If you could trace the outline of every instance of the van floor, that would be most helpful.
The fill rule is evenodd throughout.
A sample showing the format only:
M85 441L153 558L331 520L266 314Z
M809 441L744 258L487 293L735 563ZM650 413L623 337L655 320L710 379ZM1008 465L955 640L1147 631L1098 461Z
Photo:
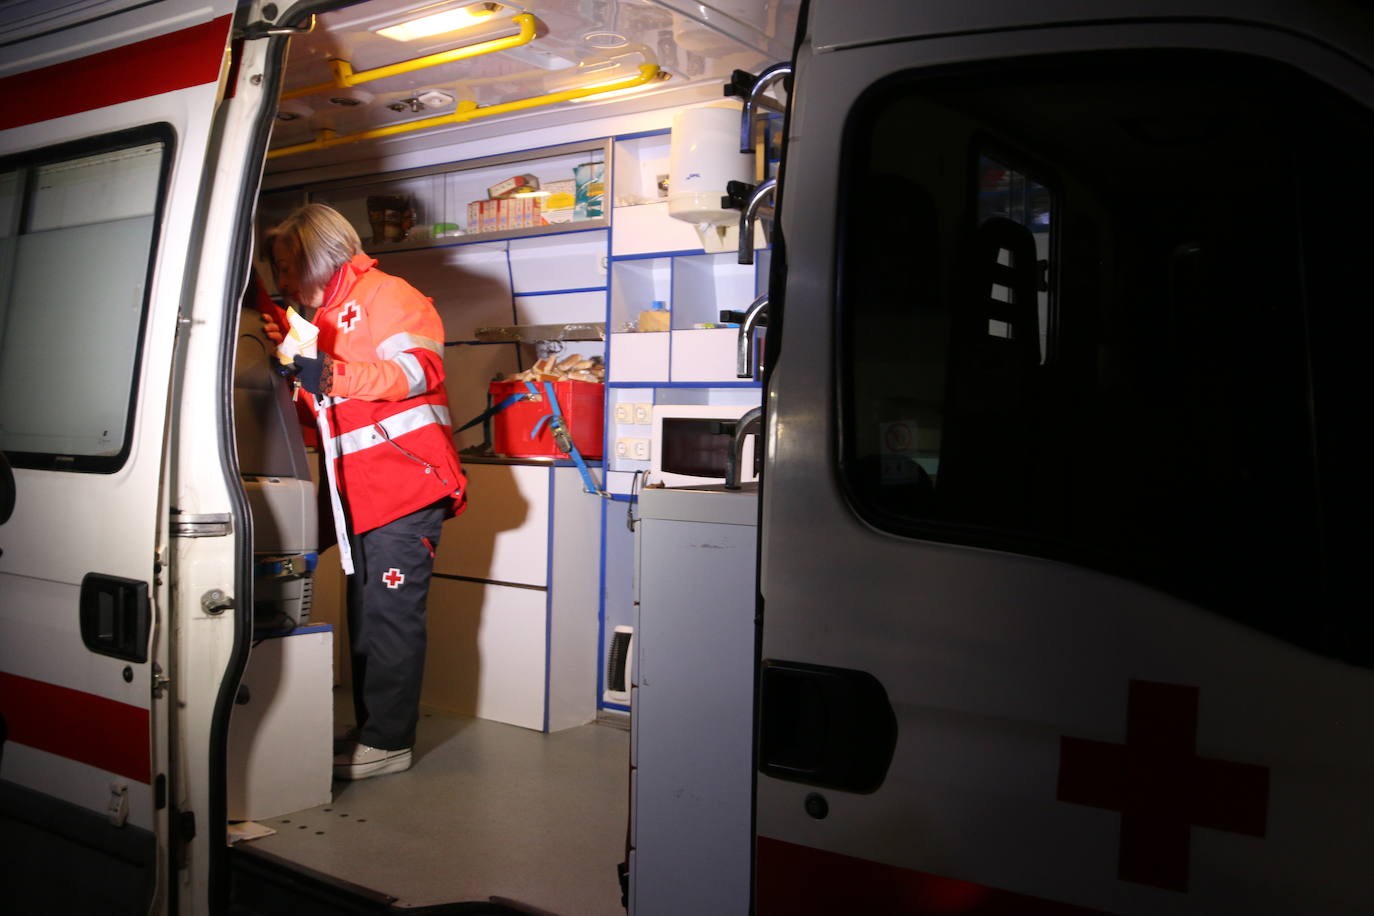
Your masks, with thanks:
M489 721L425 710L420 721L413 767L406 772L354 782L334 782L332 803L259 822L277 833L236 846L251 858L284 861L395 910L458 903L505 903L512 907L480 912L544 912L561 916L624 916L616 865L624 861L628 803L629 732L617 721L602 721L549 734ZM350 721L346 691L336 692L337 723ZM242 881L242 864L236 864L236 882Z

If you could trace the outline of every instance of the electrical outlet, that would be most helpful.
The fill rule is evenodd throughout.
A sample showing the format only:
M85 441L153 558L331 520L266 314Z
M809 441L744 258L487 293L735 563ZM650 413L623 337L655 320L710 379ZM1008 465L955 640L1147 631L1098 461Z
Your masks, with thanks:
M636 438L631 440L631 457L637 460L644 460L646 461L650 459L650 440L646 438Z
M652 404L648 403L636 403L632 405L633 407L633 423L639 425L649 425L652 421Z
M616 438L614 445L614 453L617 458L629 458L631 455L631 440L626 438Z
M628 425L635 423L635 409L637 405L627 402L619 402L614 405L613 414L615 423Z

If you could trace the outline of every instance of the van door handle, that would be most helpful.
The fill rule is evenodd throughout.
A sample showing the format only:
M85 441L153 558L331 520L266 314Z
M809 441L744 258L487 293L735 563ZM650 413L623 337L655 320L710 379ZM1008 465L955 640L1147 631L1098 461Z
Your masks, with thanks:
M92 652L138 663L146 663L151 614L147 582L103 574L89 573L82 580L79 603L80 628L83 642Z
M897 721L884 687L868 672L785 661L765 660L761 671L759 769L765 775L796 782L859 793L872 793L881 786L891 763L897 740Z

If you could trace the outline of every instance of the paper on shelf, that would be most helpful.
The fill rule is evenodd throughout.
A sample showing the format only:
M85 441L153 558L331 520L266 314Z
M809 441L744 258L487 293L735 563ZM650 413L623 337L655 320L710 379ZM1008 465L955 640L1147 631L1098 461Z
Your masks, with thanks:
M313 358L317 358L317 348L318 328L300 315L290 306L287 310L288 329L276 352L279 362L285 365L291 364L297 355Z

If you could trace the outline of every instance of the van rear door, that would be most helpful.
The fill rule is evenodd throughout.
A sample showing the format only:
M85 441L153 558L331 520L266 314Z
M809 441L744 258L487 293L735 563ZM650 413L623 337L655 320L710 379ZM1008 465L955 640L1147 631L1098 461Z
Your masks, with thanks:
M761 516L762 647L756 824L757 916L839 913L1335 913L1367 909L1373 762L1374 651L1362 573L1369 489L1357 435L1367 413L1367 233L1358 227L1374 193L1340 166L1374 152L1374 34L1368 14L1330 4L1235 3L1147 4L813 2L796 61L779 206L787 270L770 285L768 405Z
M0 531L0 715L4 718L0 794L7 902L24 911L139 913L165 908L182 841L200 826L178 801L172 696L170 549L172 529L213 531L217 519L173 518L166 464L179 326L192 256L204 233L197 222L208 146L229 60L232 2L115 2L7 6L0 32L0 445L15 470L15 509Z

